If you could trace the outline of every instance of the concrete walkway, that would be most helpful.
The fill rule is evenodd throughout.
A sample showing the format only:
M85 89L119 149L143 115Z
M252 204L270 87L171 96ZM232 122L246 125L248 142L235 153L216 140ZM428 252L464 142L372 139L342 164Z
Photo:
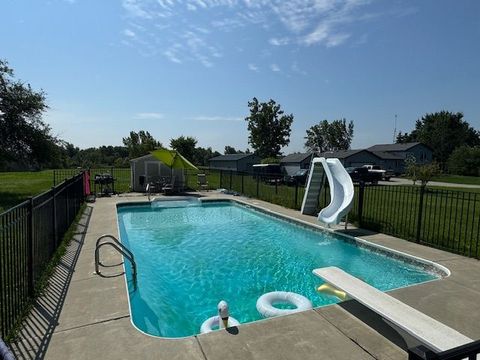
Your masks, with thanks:
M115 197L98 199L96 203L89 206L80 223L74 240L51 280L46 293L38 300L13 347L18 358L34 359L249 359L406 359L405 349L410 340L393 329L372 312L353 301L296 314L242 325L234 332L222 331L176 340L151 337L139 332L131 324L124 278L121 265L103 269L103 278L94 273L94 256L95 240L104 233L118 235L116 219L116 203L122 201L145 201L146 197ZM381 234L352 229L349 233L383 245L437 262L449 268L453 272L449 278L392 291L392 295L411 306L475 339L480 338L480 276L480 262L460 256L433 249ZM296 211L253 199L242 199L250 204L264 207L279 213L314 223L314 217L301 215ZM121 258L106 249L101 253L105 264L120 264Z

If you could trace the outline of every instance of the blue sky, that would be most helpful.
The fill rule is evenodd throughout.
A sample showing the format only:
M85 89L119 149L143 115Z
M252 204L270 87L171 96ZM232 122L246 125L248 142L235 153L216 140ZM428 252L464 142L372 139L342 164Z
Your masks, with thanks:
M249 147L245 118L248 114L247 102L255 96L262 102L272 98L295 117L289 146L284 152L302 151L306 129L324 119L332 120L342 118L355 121L355 132L352 148L392 142L395 113L399 130L409 131L423 114L441 110L462 111L470 124L480 130L480 1L427 0L419 1L383 0L113 0L2 0L0 4L0 57L8 61L18 77L47 92L50 109L45 117L56 135L82 148L103 145L119 145L130 130L147 130L166 146L170 138L182 135L196 137L199 145L222 151L226 144L242 149Z

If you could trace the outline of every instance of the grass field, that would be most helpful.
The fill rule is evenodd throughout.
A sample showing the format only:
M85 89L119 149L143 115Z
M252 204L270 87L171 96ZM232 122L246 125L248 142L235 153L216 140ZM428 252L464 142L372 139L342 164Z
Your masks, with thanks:
M44 170L46 171L32 172L14 172L0 173L0 213L32 196L36 195L50 189L53 185L53 170Z
M32 196L34 196L50 189L54 184L54 171L57 185L64 180L70 178L79 172L77 169L61 169L59 170L48 170L33 172L0 172L0 213L18 204ZM115 181L115 191L120 192L125 192L130 190L130 169L116 168L112 170ZM95 168L91 170L92 177L96 174L111 173L112 168ZM92 191L94 191L94 186L92 180Z
M449 175L443 175L432 178L431 182L432 181L451 183L461 184L476 185L480 185L480 176L474 177L476 176L471 176Z

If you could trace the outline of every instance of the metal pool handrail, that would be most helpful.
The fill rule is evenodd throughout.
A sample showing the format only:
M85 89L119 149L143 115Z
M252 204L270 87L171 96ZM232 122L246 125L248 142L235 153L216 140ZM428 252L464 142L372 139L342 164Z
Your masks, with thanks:
M106 245L112 246L116 250L122 255L130 261L132 268L132 274L134 286L136 290L137 278L137 269L136 264L133 253L121 243L119 242L117 238L112 235L106 234L99 237L96 242L95 253L95 272L100 275L99 266L105 267L106 265L102 264L100 260L100 253L99 251L102 246L108 246ZM101 239L102 240L107 238L111 240L101 243Z

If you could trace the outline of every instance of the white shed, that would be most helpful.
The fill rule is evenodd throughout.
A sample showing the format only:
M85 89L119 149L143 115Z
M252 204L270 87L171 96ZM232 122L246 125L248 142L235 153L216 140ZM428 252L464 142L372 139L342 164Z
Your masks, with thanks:
M183 169L173 169L173 171L166 165L152 155L149 154L144 156L130 160L131 174L131 186L133 191L140 192L144 192L148 183L160 181L161 178L167 178L168 182L172 175L175 176L175 180L176 184L185 185L185 177Z

